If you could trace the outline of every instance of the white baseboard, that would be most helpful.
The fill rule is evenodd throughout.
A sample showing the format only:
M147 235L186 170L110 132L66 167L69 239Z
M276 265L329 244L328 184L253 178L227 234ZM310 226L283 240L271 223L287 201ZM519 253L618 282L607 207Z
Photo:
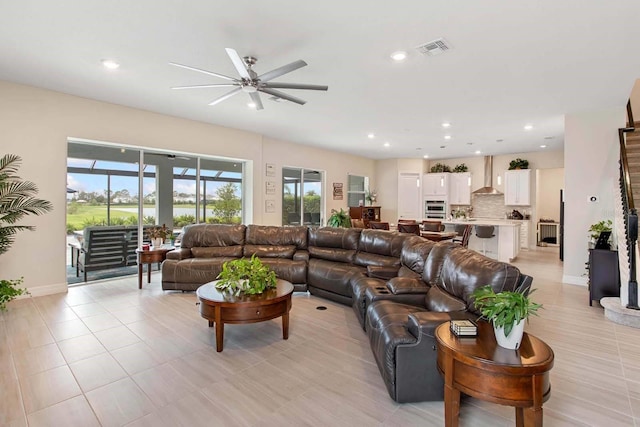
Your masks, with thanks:
M48 285L38 286L27 288L32 297L37 297L61 293L65 293L68 291L68 287L67 282L63 283ZM21 297L29 297L29 295L24 295Z
M588 278L584 276L575 276L563 275L562 278L562 283L583 286L587 287L588 285Z

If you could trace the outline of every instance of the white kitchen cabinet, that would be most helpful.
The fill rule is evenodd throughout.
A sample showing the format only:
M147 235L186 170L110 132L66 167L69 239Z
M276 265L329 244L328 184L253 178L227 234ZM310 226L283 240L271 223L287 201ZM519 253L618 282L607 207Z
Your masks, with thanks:
M432 196L438 196L447 197L449 189L449 185L450 173L428 173L423 175L423 194L425 197Z
M505 206L530 206L530 197L531 193L530 189L531 181L530 177L531 173L531 169L525 169L521 170L509 170L504 172L505 190Z
M451 205L471 205L471 176L470 172L465 172L463 173L452 173L450 177L449 188L449 195L448 200Z

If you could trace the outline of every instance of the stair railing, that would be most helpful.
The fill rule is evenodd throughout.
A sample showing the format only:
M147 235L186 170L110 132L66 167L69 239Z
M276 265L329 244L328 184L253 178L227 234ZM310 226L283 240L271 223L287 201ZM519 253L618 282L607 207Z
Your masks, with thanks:
M629 167L626 146L626 134L635 131L635 125L630 101L627 102L627 127L619 129L620 155L620 177L623 199L623 209L626 213L625 220L625 227L629 260L628 302L627 308L640 310L640 306L638 306L638 285L636 275L636 249L638 237L638 216L635 208L631 184Z

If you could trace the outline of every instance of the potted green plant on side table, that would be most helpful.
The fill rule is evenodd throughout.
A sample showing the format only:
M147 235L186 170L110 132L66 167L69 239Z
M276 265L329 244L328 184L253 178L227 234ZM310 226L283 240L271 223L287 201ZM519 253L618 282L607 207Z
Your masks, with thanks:
M251 259L243 258L225 262L221 271L217 278L219 279L215 284L216 288L223 291L228 291L235 295L238 295L243 292L247 294L261 294L267 289L276 287L277 278L275 272L261 262L261 260L254 254Z
M518 349L522 340L524 329L525 320L531 315L537 315L537 310L543 307L541 304L534 303L529 297L533 290L519 288L514 291L504 291L496 293L489 284L481 288L476 289L472 294L475 299L474 305L480 312L483 318L493 324L495 334L497 343L502 347L510 349Z

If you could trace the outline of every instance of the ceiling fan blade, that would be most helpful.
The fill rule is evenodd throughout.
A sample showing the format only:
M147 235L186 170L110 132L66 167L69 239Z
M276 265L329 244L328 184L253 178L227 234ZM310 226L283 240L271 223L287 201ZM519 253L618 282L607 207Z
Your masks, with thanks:
M247 79L251 79L244 62L235 50L231 48L225 48L225 49L233 64L236 69L242 78Z
M238 83L229 83L227 84L216 84L200 85L184 86L172 87L170 88L176 90L185 89L191 89L204 88L223 87L227 87L240 86L240 84Z
M256 110L261 110L264 108L260 97L258 92L251 92L249 94L252 100L252 101L256 106Z
M168 64L178 67L198 72L217 77L232 81L236 81L238 80L224 75L197 68L184 65L176 63L171 62Z
M263 86L269 88L278 88L293 89L316 90L327 91L329 86L323 85L297 84L293 83L277 83L264 83Z
M240 91L241 91L241 87L237 87L231 91L217 98L208 104L211 106L215 105L229 98L234 95Z
M296 103L300 105L303 105L307 102L303 100L302 99L294 97L280 91L278 91L274 89L263 87L259 87L258 90L259 91L290 101Z
M262 82L266 82L273 79L303 67L307 65L306 61L299 60L283 66L270 71L263 74L258 77Z

